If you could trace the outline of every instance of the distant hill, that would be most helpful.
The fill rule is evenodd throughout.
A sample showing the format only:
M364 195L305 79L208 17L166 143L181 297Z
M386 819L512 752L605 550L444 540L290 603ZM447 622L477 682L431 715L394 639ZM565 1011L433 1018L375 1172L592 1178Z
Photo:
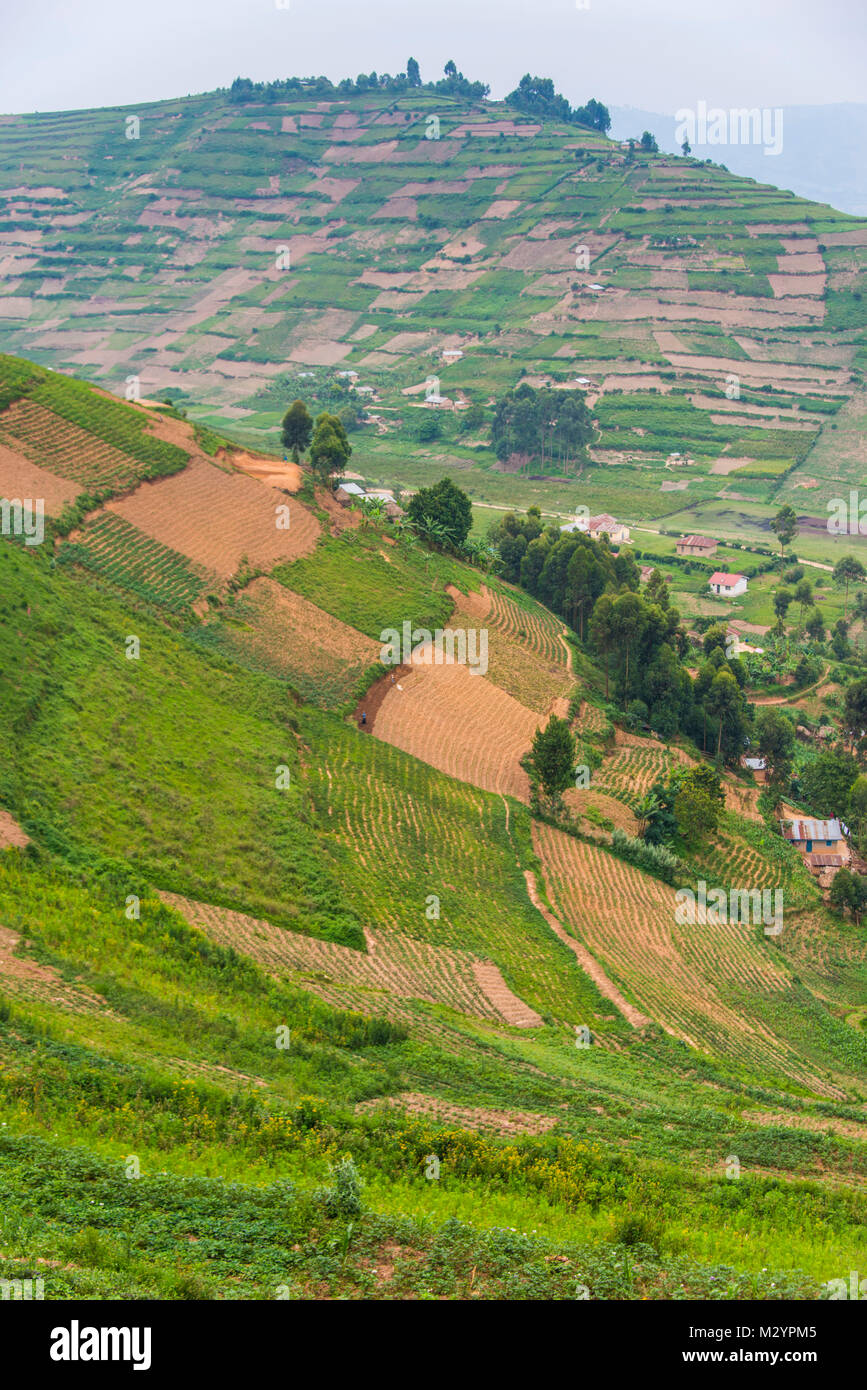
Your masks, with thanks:
M544 120L478 96L419 90L323 96L312 89L244 93L236 89L140 107L0 118L0 345L60 371L85 374L116 394L164 397L243 442L276 450L280 416L293 398L347 412L357 470L378 484L416 487L449 468L479 505L524 506L534 501L566 516L578 505L686 530L733 536L762 528L782 499L822 518L828 500L863 477L860 441L865 429L867 222L698 160L630 152L598 132L566 121ZM583 464L550 455L497 457L490 440L494 406L519 381L583 392L594 413L594 438ZM772 180L785 168L768 157L760 172Z
M724 164L735 173L771 182L777 186L861 217L867 216L867 104L848 103L828 106L785 106L782 149L778 155L765 155L762 147L749 144L693 144L693 154ZM629 107L611 107L611 135L619 140L640 136L646 128L654 134L661 150L679 154L681 148L675 138L675 116Z

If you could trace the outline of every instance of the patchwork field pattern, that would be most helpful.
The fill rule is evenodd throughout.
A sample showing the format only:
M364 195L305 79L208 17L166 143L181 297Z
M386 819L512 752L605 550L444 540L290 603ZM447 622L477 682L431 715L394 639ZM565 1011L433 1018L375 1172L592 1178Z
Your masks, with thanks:
M598 1021L608 1010L531 903L517 858L516 835L529 842L527 812L471 786L440 776L436 771L395 749L347 730L342 739L332 739L326 761L308 769L308 783L322 830L332 847L335 869L362 920L379 922L392 936L397 932L494 962L504 975L511 990L539 1013L550 1013L570 1024L577 1018Z
M580 842L546 825L534 826L534 845L543 863L546 889L560 921L568 924L632 1001L673 1035L695 1049L773 1071L823 1095L841 1094L840 1086L823 1065L820 1040L805 1045L814 1024L790 978L757 926L738 923L678 926L675 921L675 890L613 857L601 848Z
M195 902L164 892L161 896L215 941L247 954L277 975L288 974L299 984L305 985L304 972L312 972L323 982L359 990L355 1008L376 1012L376 994L383 992L405 998L446 1005L457 1012L520 1027L541 1025L542 1018L509 991L496 968L463 951L433 946L394 932L366 933L367 953L297 934L240 913Z

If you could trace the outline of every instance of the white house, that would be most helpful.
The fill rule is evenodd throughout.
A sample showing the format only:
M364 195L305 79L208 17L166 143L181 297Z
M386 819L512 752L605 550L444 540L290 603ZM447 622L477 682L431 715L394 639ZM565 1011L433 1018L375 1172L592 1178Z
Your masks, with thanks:
M731 598L747 592L748 582L746 575L735 573L735 574L717 571L713 573L708 581L710 590L718 596Z
M617 521L615 517L609 514L601 514L587 518L578 516L575 521L561 526L560 530L564 532L574 532L579 531L587 534L593 539L599 539L603 533L608 535L612 544L627 543L630 538L630 528Z

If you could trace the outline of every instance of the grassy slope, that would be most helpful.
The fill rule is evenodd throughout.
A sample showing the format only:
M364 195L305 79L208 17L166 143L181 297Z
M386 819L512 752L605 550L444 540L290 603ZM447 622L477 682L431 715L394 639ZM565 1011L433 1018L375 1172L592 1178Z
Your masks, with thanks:
M502 800L465 788L373 740L363 740L330 716L290 708L277 684L201 653L128 601L14 547L3 546L2 618L3 798L43 846L38 857L4 855L0 920L26 936L36 957L105 996L118 1018L16 1000L5 1039L3 1103L10 1128L120 1156L136 1153L151 1178L157 1169L251 1181L291 1175L306 1189L326 1176L328 1160L349 1149L360 1163L374 1210L536 1229L556 1241L610 1237L637 1207L651 1214L647 1234L668 1253L752 1270L799 1266L819 1281L854 1259L851 1196L814 1187L823 1174L844 1175L863 1161L862 1147L843 1137L762 1129L737 1117L743 1108L803 1104L751 1077L695 1057L654 1033L638 1041L618 1024L594 1023L608 1009L526 902L515 854L529 864L526 814L515 806L507 835ZM344 1014L212 947L153 898L151 883L352 941L361 921L395 922L408 933L490 954L514 988L552 1019L527 1036L475 1021L438 1006L416 1004L419 1027L406 1042ZM560 1122L554 1136L515 1144L439 1133L421 1120L352 1117L355 1102L404 1089L442 1095L455 1103L553 1114ZM75 1248L82 1287L98 1287L107 1269L134 1286L143 1252L164 1251L154 1209L132 1222L132 1256L116 1247L101 1216L89 1249ZM768 1180L752 1176L736 1189L717 1177L724 1153L744 1151L743 1163L803 1175L814 1188L785 1187L774 1223L758 1217ZM355 813L373 787L375 815L392 828L378 844L375 873L361 873L352 848L369 830ZM627 1050L579 1053L570 1044L571 1026L579 1015ZM166 1259L147 1285L170 1293L205 1251ZM448 1179L439 1186L424 1181L421 1159L444 1150ZM292 1106L312 1092L323 1109L322 1121L291 1120ZM432 883L444 886L442 919L429 924L421 910ZM64 1251L74 1214L45 1199ZM288 1055L274 1051L274 1028L288 1019L296 1040ZM289 792L273 789L273 767L284 759L294 774ZM140 661L125 660L123 637L133 631L142 637ZM410 797L424 812L415 826L394 816ZM122 907L130 891L142 897L141 919L130 923ZM484 874L474 856L480 819L487 826ZM667 1277L655 1267L645 1288L659 1294ZM412 1225L403 1227L406 1244L430 1241ZM33 1160L17 1155L13 1169L23 1182ZM267 1289L266 1275L249 1261L254 1287ZM363 1239L387 1238L371 1217ZM704 1286L710 1274L691 1271L690 1287ZM11 1210L36 1209L19 1191ZM50 1055L48 1088L36 1079ZM302 1270L305 1289L324 1287ZM185 1230L198 1221L196 1195ZM201 1278L219 1270L215 1252ZM831 1210L833 1235L819 1234ZM325 1282L345 1276L326 1265ZM684 1187L683 1163L697 1170ZM302 1199L300 1221L314 1220Z

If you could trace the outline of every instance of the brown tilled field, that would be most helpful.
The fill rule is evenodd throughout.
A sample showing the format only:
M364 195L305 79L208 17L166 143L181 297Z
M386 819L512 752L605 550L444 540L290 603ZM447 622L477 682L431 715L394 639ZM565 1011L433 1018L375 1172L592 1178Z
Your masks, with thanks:
M132 486L145 470L145 466L94 435L61 417L35 401L25 399L14 402L0 416L0 440L16 454L26 458L48 472L80 485L76 491L110 488L119 491Z
M313 550L319 535L319 523L304 505L244 474L228 474L203 458L196 458L182 472L155 482L142 483L131 495L108 504L109 509L158 541L226 579L236 574L243 556L252 567L268 569L278 562L297 559ZM288 506L289 529L278 529L279 507Z
M247 954L277 976L292 975L294 983L307 988L304 972L315 972L319 979L358 991L353 1002L343 1005L367 1012L380 1012L377 996L388 995L446 1005L457 1012L519 1027L541 1025L541 1017L508 989L497 967L464 951L433 946L396 932L367 933L367 953L302 935L228 909L211 906L164 892L162 898L181 912L190 923L221 944Z
M42 499L46 516L58 516L66 503L72 502L81 489L73 480L59 476L36 464L22 453L6 444L0 443L0 496L9 499Z
M223 629L229 645L253 662L285 677L307 698L326 705L349 697L363 672L379 660L380 647L378 643L324 611L306 599L268 578L260 576L247 586L232 613L233 623Z
M572 681L563 661L542 653L530 636L519 637L515 628L508 632L491 620L491 595L486 589L479 593L463 594L451 584L446 588L457 603L449 624L453 628L483 628L487 630L489 659L487 678L527 707L539 713L562 712L572 686ZM561 656L566 656L561 646Z
M482 675L472 675L468 667L460 664L424 665L416 663L411 673L387 692L375 720L373 734L452 776L486 790L510 794L525 802L529 800L529 778L520 766L520 759L529 749L535 731L545 720Z
M103 998L84 987L74 985L66 980L54 967L40 964L30 958L15 953L21 938L14 932L0 925L0 987L5 992L18 998L56 1006L76 1013L93 1012L116 1017Z
M493 1132L504 1135L543 1133L557 1123L555 1117L532 1112L506 1111L464 1106L445 1101L437 1096L412 1092L401 1092L397 1096L383 1097L358 1103L355 1107L356 1113L363 1113L385 1107L394 1107L425 1116L434 1121L452 1126Z
M698 1050L731 1057L786 1076L824 1095L840 1094L832 1082L813 1074L794 1049L768 1026L760 1008L768 1000L770 1016L783 1007L792 983L752 924L744 923L677 925L675 890L600 849L578 841L556 829L536 823L533 835L534 846L543 864L547 894L560 921L570 927L614 980L622 983L643 1009L668 1032ZM729 1002L733 995L742 1000L746 990L757 1003L752 1015L744 1005Z

